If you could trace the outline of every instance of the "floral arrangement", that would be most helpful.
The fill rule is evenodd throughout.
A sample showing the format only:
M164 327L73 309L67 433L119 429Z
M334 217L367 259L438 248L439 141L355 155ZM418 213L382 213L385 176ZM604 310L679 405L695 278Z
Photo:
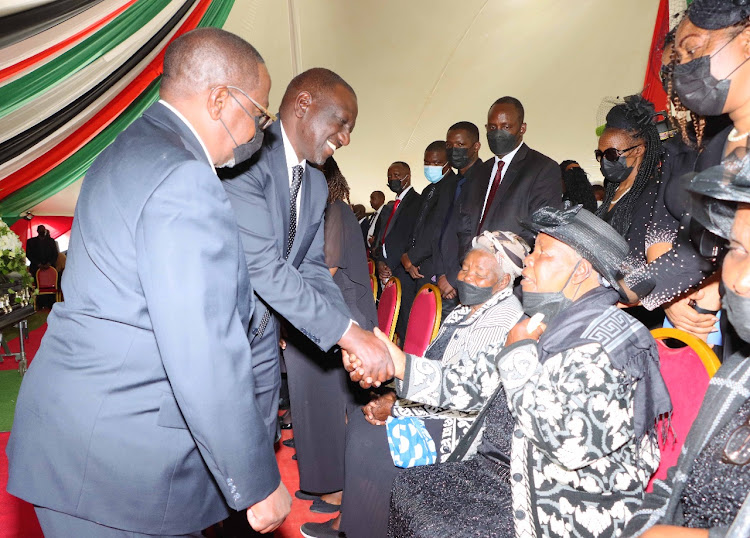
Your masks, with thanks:
M26 266L26 256L19 237L13 232L5 222L0 219L0 276L6 277L2 280L19 279L25 287L31 287L34 282Z

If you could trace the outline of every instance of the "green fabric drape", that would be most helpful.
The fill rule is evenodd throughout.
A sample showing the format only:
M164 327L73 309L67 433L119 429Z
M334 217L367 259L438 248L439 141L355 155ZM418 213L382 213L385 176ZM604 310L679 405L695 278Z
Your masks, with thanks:
M115 120L84 146L59 165L42 176L33 183L12 194L0 202L0 214L6 223L16 220L19 215L82 178L97 156L126 128L159 98L160 76ZM225 23L235 0L214 0L209 7L197 27L221 27Z
M0 87L0 118L19 108L109 52L128 38L169 4L169 0L149 0L137 2L97 32L57 58L20 78Z

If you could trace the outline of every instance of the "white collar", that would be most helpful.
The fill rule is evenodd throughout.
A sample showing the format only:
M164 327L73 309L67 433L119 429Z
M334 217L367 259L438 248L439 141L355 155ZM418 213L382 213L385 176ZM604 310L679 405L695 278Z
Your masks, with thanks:
M523 144L523 140L517 147L507 154L501 158L495 155L495 165L501 160L505 163L506 170L508 166L512 161L518 151Z
M283 125L283 121L279 120L281 130L287 168L292 168L295 166L301 165L305 170L306 161L305 159L298 161L297 155L289 139L288 138Z
M158 102L163 105L171 111L186 125L196 138L199 142L205 153L208 162L214 171L216 170L212 160L212 158L206 146L201 138L198 133L189 121L173 106L166 101L161 98Z
M410 184L409 187L408 187L401 192L397 197L397 201L398 200L402 201L405 196L412 188L412 187Z

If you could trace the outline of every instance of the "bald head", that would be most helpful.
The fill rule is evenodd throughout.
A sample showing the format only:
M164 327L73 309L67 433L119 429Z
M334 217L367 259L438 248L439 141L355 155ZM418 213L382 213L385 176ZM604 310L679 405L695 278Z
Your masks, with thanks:
M330 70L325 68L312 68L298 75L290 82L282 99L280 110L283 119L294 106L295 100L301 92L308 92L313 100L321 100L332 95L337 89L342 88L348 93L356 99L356 94L353 89L342 77Z
M173 41L166 50L164 61L164 68L160 92L162 97L169 98L184 99L222 85L236 86L242 88L250 88L258 85L260 65L264 65L264 60L253 46L238 36L217 28L199 28L186 33Z

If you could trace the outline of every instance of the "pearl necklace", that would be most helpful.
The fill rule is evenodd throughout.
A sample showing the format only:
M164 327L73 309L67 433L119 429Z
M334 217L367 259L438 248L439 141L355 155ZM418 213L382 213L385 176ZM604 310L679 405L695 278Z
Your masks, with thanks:
M735 127L730 132L727 138L729 142L738 142L746 139L750 135L750 131L744 132L746 133L739 134Z

